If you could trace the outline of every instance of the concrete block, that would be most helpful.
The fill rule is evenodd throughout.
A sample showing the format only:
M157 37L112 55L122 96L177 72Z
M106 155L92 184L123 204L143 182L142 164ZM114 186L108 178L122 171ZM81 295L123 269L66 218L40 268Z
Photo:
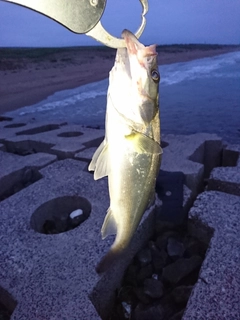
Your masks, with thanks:
M240 145L229 145L224 148L223 149L223 158L222 165L226 167L233 167L239 165L240 167L240 163L238 164L239 159L240 161Z
M11 124L11 122L13 119L12 117L8 117L6 116L0 115L0 130L6 125Z
M87 163L76 160L69 159L58 161L44 168L40 172L43 178L0 203L0 213L1 254L0 259L0 285L18 303L12 315L11 320L25 320L54 319L59 320L100 319L100 315L104 320L108 316L117 286L119 286L125 269L132 258L152 234L154 229L154 208L149 209L145 214L142 221L124 258L118 261L107 273L100 276L95 272L95 266L109 249L114 237L102 241L100 231L109 203L107 180L94 181L91 174L83 171ZM46 220L54 217L61 221L78 208L87 211L86 219L80 226L67 232L55 234L46 234L40 233Z
M24 117L19 120L18 118L17 118L10 121L1 121L0 124L0 141L4 142L3 141L8 138L14 137L19 134L17 133L27 132L27 135L32 134L37 134L43 132L47 132L58 129L62 126L66 125L68 123L61 121L56 120L50 121L40 122L36 121L33 117L32 119L28 117Z
M38 180L41 178L41 175L38 170L48 165L57 160L57 156L42 153L34 154L26 156L25 157L12 154L6 152L0 151L0 201L19 191L25 187Z
M103 241L101 240L100 231L109 203L108 187L106 178L94 182L91 172L87 172L87 166L104 136L104 131L75 125L70 125L52 122L47 124L31 122L21 127L0 129L0 138L7 151L25 155L21 156L4 152L0 153L0 172L4 181L0 179L0 191L10 179L16 187L16 179L27 179L31 174L30 168L37 168L41 179L2 201L0 207L0 230L1 238L0 271L0 301L4 301L2 292L8 292L7 302L15 307L11 320L42 319L60 320L67 319L71 320L107 318L114 298L115 289L120 285L124 271L135 254L146 242L153 233L156 214L159 213L161 203L157 200L157 209L151 208L145 214L129 248L124 258L118 261L107 273L100 276L95 273L95 266L109 249L115 237L110 237ZM183 209L189 208L194 198L203 186L203 181L213 167L221 163L222 141L217 135L203 134L186 136L163 135L164 154L161 169L173 173L182 173L185 184L181 187L181 197L174 195L177 200L183 202ZM49 235L41 233L46 220L57 219L61 223L72 212L80 207L86 212L86 219L81 225L70 231ZM46 165L56 159L56 155L58 159L73 158ZM17 124L16 120L3 120L13 124ZM10 175L11 179L3 178ZM39 171L40 166L46 166ZM7 130L9 134L3 134ZM45 152L45 155L38 152Z
M181 223L186 217L183 211L184 207L184 175L182 172L168 172L160 170L156 183L156 191L158 196L162 202L162 206L157 218L164 221L170 221L177 224Z
M160 176L165 171L166 178L163 182L163 178L159 176L157 182L157 192L164 203L161 213L161 219L174 221L180 223L186 218L187 213L191 206L198 192L203 190L204 177L208 176L213 167L221 164L222 146L222 140L218 136L210 134L196 134L188 136L177 136L168 134L162 136L162 142L163 152ZM83 150L75 154L75 159L87 162L85 170L91 160L96 148L96 147ZM171 181L173 176L175 177L179 174L183 174L184 180L183 193L182 186L176 189L177 185L177 178L169 184ZM165 196L162 193L168 191L172 194ZM181 207L180 209L179 202L180 197L181 199ZM176 192L180 195L176 197ZM168 186L166 185L166 181L168 181ZM172 190L166 190L167 187Z
M89 164L94 154L97 149L97 147L92 147L94 148L89 148L79 152L80 153L75 154L75 157L74 158L78 160L85 161Z
M208 184L208 190L215 190L220 191L231 194L240 196L240 166L236 167L222 167L214 168L211 173Z
M239 236L240 230L240 222L239 218L240 208L240 197L216 191L208 191L199 195L189 213L189 229L191 233L205 243L209 243L209 247L199 275L199 278L193 290L182 320L205 319L203 320L222 319L239 319L240 311L239 297L240 287L240 254L239 256L240 240Z
M8 152L24 155L37 152L43 152L57 155L59 159L73 158L75 154L82 150L93 147L97 147L103 139L104 135L104 131L95 129L87 128L77 125L68 125L65 123L58 122L40 123L36 122L27 125L22 128L10 127L8 126L20 125L13 123L4 127L4 130L0 131L0 142L4 144Z
M185 184L193 193L194 198L203 188L203 184L204 178L208 176L213 167L221 165L222 139L214 134L199 133L187 136L179 135L176 136L171 134L162 135L163 144L167 146L163 150L161 169L165 171L176 172L183 172L185 176Z
M240 145L230 145L223 149L223 167L218 167L213 169L210 176L208 183L208 190L215 190L224 192L236 195L240 195Z

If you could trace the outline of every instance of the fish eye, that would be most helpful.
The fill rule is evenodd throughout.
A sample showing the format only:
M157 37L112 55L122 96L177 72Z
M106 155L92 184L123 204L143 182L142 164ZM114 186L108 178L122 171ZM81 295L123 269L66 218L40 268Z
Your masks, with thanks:
M151 76L154 82L159 82L160 80L160 75L158 71L159 70L153 69L151 72Z

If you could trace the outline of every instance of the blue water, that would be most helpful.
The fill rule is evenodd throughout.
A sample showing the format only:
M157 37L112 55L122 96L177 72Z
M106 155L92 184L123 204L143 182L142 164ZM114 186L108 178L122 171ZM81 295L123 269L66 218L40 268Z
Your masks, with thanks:
M227 141L231 143L240 143L240 52L234 52L209 58L205 58L182 63L176 63L168 65L163 65L159 67L161 76L160 92L161 133L187 134L201 132L217 133ZM82 86L74 89L61 91L34 105L22 108L5 114L9 116L24 116L28 115L39 120L48 120L57 119L79 124L104 127L106 102L106 96L108 84L108 79Z

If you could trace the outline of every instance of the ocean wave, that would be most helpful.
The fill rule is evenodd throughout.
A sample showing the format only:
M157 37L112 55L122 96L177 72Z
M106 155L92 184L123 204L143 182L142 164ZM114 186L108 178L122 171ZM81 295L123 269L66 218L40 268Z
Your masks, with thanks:
M240 62L240 52L234 52L230 53L221 55L209 58L205 58L194 60L188 62L176 63L168 65L164 65L160 67L161 81L161 85L169 85L176 84L183 81L188 80L194 80L198 78L210 77L214 76L219 77L224 74L217 71L225 67L230 67L228 66L234 65ZM232 77L237 77L234 73ZM232 75L228 74L228 78Z
M30 114L34 114L34 117L43 119L52 116L54 117L61 116L66 120L79 117L79 118L91 121L93 117L97 118L100 114L100 116L105 113L106 103L106 99L108 84L108 79L88 84L72 89L65 90L57 92L40 102L31 106L27 106L5 114L9 116L22 116ZM240 51L227 54L185 62L159 66L161 77L160 87L169 86L180 83L186 80L191 80L209 78L216 78L235 79L239 78Z
M62 97L62 91L60 97L56 94L54 96L54 100L53 98L51 99L52 96L46 100L43 101L33 106L29 106L22 108L21 107L21 112L19 113L22 117L22 115L39 112L43 112L55 109L59 109L76 105L77 104L82 101L84 101L88 99L94 99L100 96L105 96L107 91L103 90L104 91L88 91L75 94L72 95L65 98Z

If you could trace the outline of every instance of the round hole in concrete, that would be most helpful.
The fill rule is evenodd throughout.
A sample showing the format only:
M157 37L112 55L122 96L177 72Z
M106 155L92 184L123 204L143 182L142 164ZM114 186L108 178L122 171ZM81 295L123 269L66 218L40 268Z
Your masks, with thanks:
M10 124L3 127L5 128L15 128L22 127L26 125L25 123L13 123L15 124Z
M31 217L30 224L31 228L40 233L47 234L55 234L62 233L68 231L77 227L89 217L91 210L91 204L86 198L78 196L65 196L52 199L38 207ZM76 213L71 215L74 211Z
M63 137L67 138L76 137L83 135L83 133L81 132L64 132L59 134L58 133L58 137Z

